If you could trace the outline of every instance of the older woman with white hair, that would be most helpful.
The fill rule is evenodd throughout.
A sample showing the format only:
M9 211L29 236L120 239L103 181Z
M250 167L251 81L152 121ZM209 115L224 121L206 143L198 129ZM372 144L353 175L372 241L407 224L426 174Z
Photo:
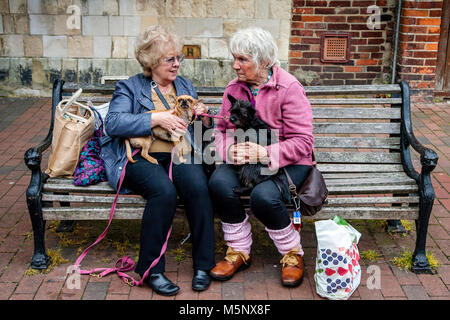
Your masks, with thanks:
M109 183L114 189L118 190L121 174L125 171L121 193L131 190L141 195L147 200L142 219L139 258L135 271L143 277L148 274L145 280L156 293L163 295L175 295L181 288L164 276L165 262L164 256L150 269L151 264L159 258L173 220L177 204L177 192L185 206L192 237L192 253L194 272L191 288L198 291L206 290L211 282L208 273L214 265L214 235L213 212L206 177L202 164L194 161L192 154L187 163L172 164L173 183L169 178L168 173L171 161L172 142L154 139L149 151L150 155L157 159L158 164L150 163L138 154L134 156L136 163L127 163L127 159L124 139L131 137L152 136L152 128L159 126L177 136L184 135L191 140L192 150L198 150L194 142L192 125L188 126L178 117L173 114L176 98L180 95L190 95L197 99L197 93L189 80L177 75L180 65L184 58L181 52L182 44L178 37L159 26L151 26L138 39L135 52L136 58L143 68L143 72L127 79L118 82L105 121L105 127L108 135L102 146L102 151ZM207 111L206 106L200 103L196 106L198 114ZM165 111L168 108L169 112L147 113L153 110Z
M297 79L280 67L277 55L278 48L271 34L260 28L248 28L236 32L230 39L230 49L234 59L233 68L238 76L226 86L220 115L229 117L231 102L227 99L227 95L252 102L258 117L268 124L271 130L278 133L278 142L265 146L250 142L234 143L233 133L236 129L233 124L225 120L219 120L216 127L215 138L217 151L224 161L214 172L209 182L211 194L221 219L224 238L228 246L225 258L210 271L210 275L217 280L228 280L238 271L250 265L251 259L252 232L248 217L241 204L239 195L233 192L233 188L241 185L233 165L259 162L267 164L273 172L284 167L298 189L309 174L312 164L313 137L312 132L312 110L303 88ZM281 261L282 265L281 280L284 286L297 286L302 282L304 270L303 253L299 233L294 226L285 204L290 201L287 178L284 174L280 177L284 183L278 185L271 179L257 184L250 193L251 211L264 225L279 252L283 257Z

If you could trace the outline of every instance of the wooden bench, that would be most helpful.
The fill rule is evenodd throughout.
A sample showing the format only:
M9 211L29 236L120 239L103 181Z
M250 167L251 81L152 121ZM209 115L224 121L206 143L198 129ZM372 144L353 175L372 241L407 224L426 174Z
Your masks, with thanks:
M325 219L338 215L345 219L385 219L396 222L403 219L416 221L417 240L413 257L412 271L418 273L431 272L425 252L428 223L434 200L434 194L430 174L437 164L438 157L435 152L421 145L414 136L411 121L409 85L405 81L398 84L384 85L334 86L318 86L304 87L313 108L315 144L318 167L324 174L330 194L327 204L313 219ZM74 187L72 179L48 178L41 170L42 154L51 144L55 107L64 95L70 95L80 86L58 80L54 82L52 102L52 119L47 137L37 146L25 152L25 163L32 172L30 184L27 190L27 202L34 232L34 253L30 266L35 269L46 269L50 262L45 250L44 234L46 220L60 220L64 221L108 219L110 209L115 193L106 182L86 187ZM114 219L141 219L145 202L140 196L120 196ZM95 105L110 100L115 85L106 84L99 86L84 86L82 99L93 101ZM197 88L198 93L210 107L211 113L218 113L224 88ZM420 155L421 172L415 170L412 163L410 146Z

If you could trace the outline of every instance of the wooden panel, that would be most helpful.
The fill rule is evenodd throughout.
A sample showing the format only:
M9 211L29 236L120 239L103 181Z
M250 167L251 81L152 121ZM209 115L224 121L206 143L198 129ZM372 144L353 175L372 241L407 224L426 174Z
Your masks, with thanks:
M389 184L407 184L416 185L416 181L408 177L364 177L365 178L330 179L326 179L327 186L352 185L375 185L384 184L388 185Z
M419 203L419 196L412 196L410 197L346 197L328 198L326 206L328 207L333 206L339 206L346 205L344 206L358 205L362 205L360 204L366 205L370 204L374 205L381 204L386 204L397 203L395 204L408 203L415 204Z
M307 217L305 216L301 218L308 219L332 219L336 215L338 215L344 219L350 220L351 219L378 219L382 220L389 219L414 220L418 219L419 212L419 208L409 208L393 207L383 208L385 207L374 208L370 207L366 208L363 207L359 208L337 207L325 207L313 217Z
M384 149L400 149L400 137L388 138L360 137L324 137L316 136L314 139L314 144L315 148L361 148Z
M328 219L333 217L334 215L338 215L345 219L418 219L418 208L388 207L325 207L313 217L303 217L307 219ZM44 220L109 220L109 208L90 208L82 207L78 208L68 207L62 208L43 208L43 216ZM142 219L143 207L141 208L117 208L113 219Z
M400 108L323 108L315 107L312 108L313 116L316 119L322 118L325 119L401 119L401 112Z
M316 134L328 133L333 134L347 134L362 133L385 134L400 134L400 123L313 123L313 133Z
M418 191L417 185L407 184L409 185L402 184L397 185L353 185L337 186L331 185L327 187L329 194L334 195L341 195L358 194L385 193L383 194L390 193L407 194Z
M46 183L43 187L44 192L68 192L91 193L117 193L106 183L100 183L96 185L86 186L81 187L73 185L73 183Z
M314 98L309 99L310 105L371 105L394 104L402 104L402 98L362 98L356 99L352 98L344 99L346 98L332 99L323 99ZM206 97L208 98L202 98L203 103L207 104L222 105L222 97L218 97L212 98Z
M311 105L369 105L392 104L402 104L402 98L356 98L358 99L351 98L346 98L325 99L311 98L313 99L308 99Z
M387 177L398 178L411 179L403 172L362 172L342 173L339 172L335 173L323 173L323 175L326 180L343 179L348 179L369 178L376 178Z
M334 86L305 86L304 88L307 95L332 95L339 96L345 94L351 94L355 95L366 94L379 94L396 93L400 93L402 88L397 84L392 84L390 85L356 85Z
M334 86L305 86L304 89L307 95L333 95L340 96L346 94L354 95L369 94L384 94L401 93L401 87L397 84L388 84L386 85L356 85ZM111 95L115 88L115 83L100 85L91 84L87 85L81 85L77 83L70 82L66 82L63 87L63 92L75 92L79 87L83 88L83 92L109 92ZM223 87L196 87L196 90L199 96L205 95L206 96L223 95L225 88Z
M64 195L44 193L42 195L42 201L65 201L85 203L97 203L102 204L107 203L111 203L115 200L113 196L103 196L81 195ZM119 196L117 203L122 204L136 204L145 205L146 200L139 196L129 197Z
M435 90L438 91L436 95L450 97L450 1L443 1L443 5L441 18L440 35L438 52L436 70L436 77Z
M401 158L400 153L391 153L369 152L322 152L316 151L316 158L318 163L346 163L348 164L353 163L401 163Z

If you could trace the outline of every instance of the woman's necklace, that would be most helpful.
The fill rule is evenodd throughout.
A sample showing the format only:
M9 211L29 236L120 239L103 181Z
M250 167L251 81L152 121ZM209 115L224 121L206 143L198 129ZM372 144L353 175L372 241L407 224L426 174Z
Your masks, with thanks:
M257 96L258 93L260 88L258 88L252 89L252 86L249 84L248 86L250 90L253 95L253 96ZM270 79L272 75L272 70L269 70L269 73L266 79L263 84L267 83Z

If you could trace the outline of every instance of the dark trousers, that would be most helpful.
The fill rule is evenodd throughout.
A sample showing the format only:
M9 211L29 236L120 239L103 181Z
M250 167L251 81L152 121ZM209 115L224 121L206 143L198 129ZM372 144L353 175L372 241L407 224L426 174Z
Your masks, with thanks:
M158 165L153 164L144 159L138 154L133 157L137 162L127 164L124 185L128 188L141 195L147 200L142 219L140 241L139 259L135 271L142 276L152 263L159 255L173 221L177 203L177 190L180 198L185 204L187 218L191 231L193 265L194 269L210 270L215 266L214 255L214 234L213 211L208 189L207 179L201 164L174 164L172 169L173 183L168 176L170 161L170 153L151 153L151 155L158 160ZM160 260L149 273L159 273L165 271L165 259L163 254Z
M285 204L290 202L290 195L286 176L283 173L280 177L282 183L278 183L280 190L274 182L273 179L267 180L255 186L250 195L250 204L252 213L269 229L276 230L285 229L291 222L290 217ZM222 221L226 223L241 223L245 218L245 213L238 195L233 192L232 188L240 185L238 177L232 165L226 164L222 164L213 173L209 181L209 186L212 198L217 211ZM287 170L297 188L299 188L309 173L311 166L297 165L286 166Z

